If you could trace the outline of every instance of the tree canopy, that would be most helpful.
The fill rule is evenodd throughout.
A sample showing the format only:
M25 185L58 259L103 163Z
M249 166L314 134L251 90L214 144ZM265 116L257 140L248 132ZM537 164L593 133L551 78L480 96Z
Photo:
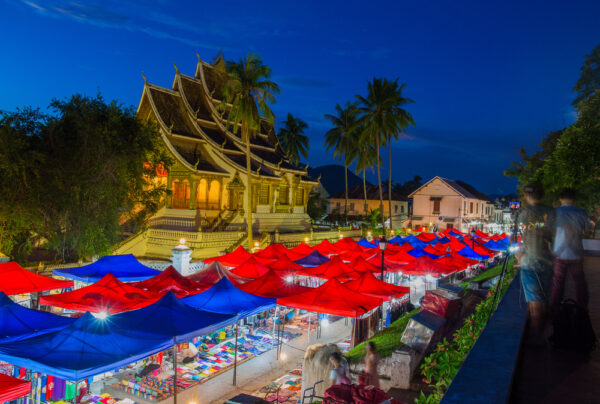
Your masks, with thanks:
M284 126L281 128L278 134L278 140L282 148L292 163L298 166L301 157L308 158L309 142L309 138L304 134L304 130L308 128L308 124L302 120L293 116L291 113L288 113L287 118L283 123Z
M169 167L171 160L163 148L157 127L152 123L139 120L133 108L127 108L114 101L108 103L99 95L91 97L76 94L67 100L53 100L48 114L29 108L10 113L0 113L0 247L5 253L23 259L35 244L53 252L58 259L71 260L107 253L120 236L120 223L130 220L139 223L158 209L161 198L166 194L166 187L157 180L157 166Z

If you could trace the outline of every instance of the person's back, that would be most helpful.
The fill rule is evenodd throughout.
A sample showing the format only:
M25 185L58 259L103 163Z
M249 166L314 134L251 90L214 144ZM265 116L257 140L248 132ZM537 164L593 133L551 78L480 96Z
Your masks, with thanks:
M556 257L562 260L582 260L584 253L582 239L588 224L588 215L584 210L574 206L564 205L554 210L552 217L552 224L554 235L552 254Z
M520 214L519 219L519 223L524 226L523 233L523 245L521 253L521 265L532 270L538 270L547 264L551 263L552 259L549 243L551 241L549 228L545 225L551 213L551 208L544 205L536 204L524 208Z

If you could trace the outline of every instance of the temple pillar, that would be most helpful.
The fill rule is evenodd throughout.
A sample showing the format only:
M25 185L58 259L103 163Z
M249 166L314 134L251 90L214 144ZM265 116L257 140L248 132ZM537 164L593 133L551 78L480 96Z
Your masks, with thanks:
M190 209L195 210L197 206L196 201L197 203L197 187L199 182L197 178L193 178L190 182L191 189L190 192Z

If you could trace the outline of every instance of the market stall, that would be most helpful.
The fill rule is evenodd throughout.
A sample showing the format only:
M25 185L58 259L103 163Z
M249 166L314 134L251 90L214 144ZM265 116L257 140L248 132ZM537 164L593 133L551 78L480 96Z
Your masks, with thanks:
M179 298L199 293L209 288L211 285L198 282L185 277L178 272L173 266L170 266L152 278L143 281L130 283L130 285L144 290L158 294L163 294L170 291L174 293Z
M0 263L0 291L7 295L13 295L29 293L33 293L51 290L68 288L73 286L73 281L68 281L60 280L34 273L23 268L15 262L9 262L5 263Z
M141 264L131 253L125 255L117 255L105 256L90 264L81 267L57 269L53 270L53 275L88 283L96 282L103 278L110 273L122 282L128 282L141 281L158 275L161 272Z

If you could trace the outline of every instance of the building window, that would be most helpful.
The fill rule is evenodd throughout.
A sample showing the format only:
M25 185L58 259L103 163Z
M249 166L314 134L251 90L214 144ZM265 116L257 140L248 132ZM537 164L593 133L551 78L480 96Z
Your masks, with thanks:
M447 223L446 225L446 229L453 229L454 227L452 223Z
M440 200L434 200L433 203L433 214L439 214L440 212Z
M470 212L472 215L473 211L474 206L473 208L473 202L470 202Z
M476 207L476 214L480 213L479 212L479 205L477 202Z
M180 181L176 179L172 181L172 193L173 191L172 207L176 209L185 209L189 208L190 196L190 185L188 180Z
M401 205L401 209L400 207L401 211L400 209L401 213L404 213L405 209L404 211L404 205Z
M394 213L398 213L398 205L394 205Z
M354 211L354 203L350 203L349 206L349 210L350 212Z
M269 203L269 185L267 184L260 184L259 193L259 202L258 200L259 205L268 205Z
M303 188L299 188L296 190L295 199L295 205L300 206L304 205L304 190Z

